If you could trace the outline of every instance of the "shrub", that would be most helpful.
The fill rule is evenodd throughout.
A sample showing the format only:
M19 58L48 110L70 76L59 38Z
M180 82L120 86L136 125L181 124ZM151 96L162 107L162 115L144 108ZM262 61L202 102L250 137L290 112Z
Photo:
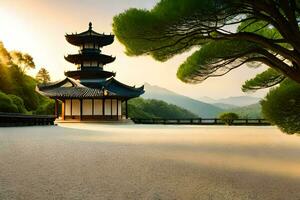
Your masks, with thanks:
M17 107L19 113L26 113L28 112L25 107L23 99L15 95L11 94L8 95L8 96L13 102Z
M262 112L265 118L269 120L272 123L276 125L284 132L289 134L300 133L300 84L297 83L290 80L287 80L280 84L280 86L276 88L270 90L266 97L261 101L262 107Z
M0 112L5 112L18 113L18 109L17 105L15 105L13 101L9 96L2 92L0 92Z
M48 99L41 102L41 103L38 107L36 111L34 111L34 114L39 115L54 115L55 105L55 101L50 99Z
M239 116L235 113L229 112L231 113L224 113L219 116L219 117L225 124L230 125L232 124L234 120L239 118Z

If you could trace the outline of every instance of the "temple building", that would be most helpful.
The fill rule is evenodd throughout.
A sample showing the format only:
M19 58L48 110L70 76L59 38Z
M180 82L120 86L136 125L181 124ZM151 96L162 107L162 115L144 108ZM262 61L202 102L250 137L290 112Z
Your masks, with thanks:
M137 88L126 85L118 81L114 78L116 74L112 72L104 70L105 65L113 62L116 58L101 53L101 47L112 44L114 40L114 35L106 35L95 32L92 28L92 23L89 23L89 28L87 31L77 34L66 34L66 40L71 44L80 48L79 53L71 55L65 56L65 60L75 65L77 69L73 71L69 71L65 72L66 79L58 82L38 85L38 92L55 100L55 112L58 118L58 102L60 101L62 105L61 116L62 120L119 120L124 118L128 118L128 105L127 101L132 98L138 97L144 93L144 86L142 86ZM125 110L122 112L123 107Z

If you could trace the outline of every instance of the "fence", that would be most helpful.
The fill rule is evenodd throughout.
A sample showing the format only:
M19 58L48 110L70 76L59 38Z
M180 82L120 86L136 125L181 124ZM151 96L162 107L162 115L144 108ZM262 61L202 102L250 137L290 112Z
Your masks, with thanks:
M26 126L45 125L54 125L55 117L56 116L49 115L51 116L45 115L28 115L13 113L0 113L0 127L19 126Z
M225 125L225 122L220 119L216 118L201 118L181 119L146 119L138 118L134 118L132 119L135 124L165 124L184 125ZM257 126L261 126L272 125L265 119L234 119L230 125L242 125L246 126L250 125Z

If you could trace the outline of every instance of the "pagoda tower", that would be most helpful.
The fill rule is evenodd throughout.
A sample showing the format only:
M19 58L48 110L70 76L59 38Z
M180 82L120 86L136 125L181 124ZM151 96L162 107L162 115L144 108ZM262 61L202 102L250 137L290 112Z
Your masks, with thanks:
M124 118L128 118L127 100L137 97L144 93L144 86L137 88L126 85L118 81L114 78L116 74L112 72L104 70L104 65L111 63L115 60L115 57L103 54L101 51L102 47L112 44L114 41L114 35L101 34L94 31L92 27L92 23L89 23L89 28L87 31L77 34L66 34L66 40L71 44L77 46L79 50L78 54L72 54L65 56L65 60L75 65L77 70L74 70L65 72L66 79L58 82L40 85L38 87L38 92L55 100L56 104L55 108L55 112L58 118L58 101L62 102L62 109L61 120L119 120ZM125 112L122 113L122 103L124 103ZM121 114L125 113L125 117Z
M66 76L80 81L80 83L86 86L91 87L97 87L98 85L95 80L99 80L101 81L111 77L115 76L114 72L104 71L103 66L114 61L116 57L109 56L101 53L101 48L108 45L112 44L114 41L114 35L110 35L100 34L92 30L92 23L89 23L89 29L83 33L77 34L68 34L65 36L67 41L71 44L76 46L80 48L79 53L71 55L65 56L65 60L76 65L78 70L65 72Z

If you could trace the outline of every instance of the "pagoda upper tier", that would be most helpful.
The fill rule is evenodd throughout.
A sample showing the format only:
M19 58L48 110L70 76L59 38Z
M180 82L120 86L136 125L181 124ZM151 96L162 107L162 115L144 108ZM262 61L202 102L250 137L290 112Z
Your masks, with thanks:
M92 68L100 70L102 70L103 66L114 61L115 57L103 54L101 54L101 49L103 46L111 44L114 40L114 35L108 35L100 34L92 30L92 23L89 23L89 29L82 33L76 34L66 35L66 40L70 43L74 45L79 46L80 49L78 54L73 54L65 56L65 59L69 62L77 65L77 68L83 70L87 70L85 69L91 70Z
M65 56L65 60L66 60L71 63L75 64L79 65L78 64L82 65L82 63L86 63L91 66L98 67L98 66L101 67L106 64L113 62L115 59L115 57L110 56L102 54L95 52L83 52L80 54L73 54Z
M77 34L66 34L66 40L71 44L72 44L76 46L83 47L83 45L88 44L95 44L97 49L97 47L100 48L104 46L112 44L114 41L114 35L109 34L111 35L101 34L96 32L92 30L92 24L90 21L89 25L89 29L87 31Z

